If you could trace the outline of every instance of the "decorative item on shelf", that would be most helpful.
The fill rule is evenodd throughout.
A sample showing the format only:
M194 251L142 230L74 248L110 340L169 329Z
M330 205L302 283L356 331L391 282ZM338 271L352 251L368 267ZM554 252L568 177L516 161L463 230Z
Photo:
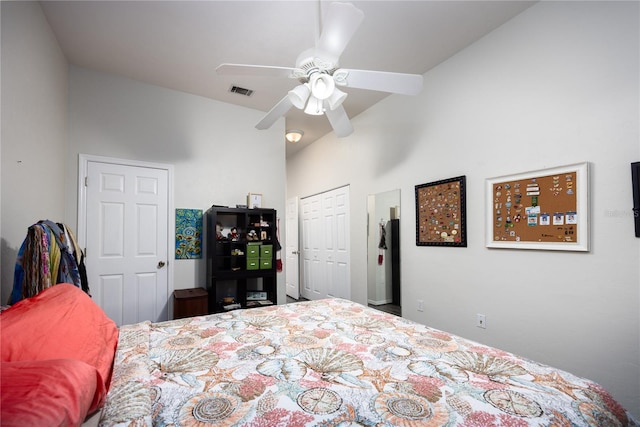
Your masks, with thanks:
M247 197L247 204L249 208L261 208L262 206L262 194L253 193L249 193Z
M247 301L262 301L267 300L267 292L259 291L248 291L247 294Z
M250 230L247 234L247 240L250 241L256 241L260 240L255 230Z
M217 222L216 225L216 240L223 240L225 239L222 233L222 224L219 222Z
M233 241L238 241L239 237L239 235L236 227L232 227L234 228L231 228L229 235L228 233L228 238Z
M257 300L249 301L248 299L247 303L247 307L250 308L258 307L263 306L273 305L273 302L269 300Z

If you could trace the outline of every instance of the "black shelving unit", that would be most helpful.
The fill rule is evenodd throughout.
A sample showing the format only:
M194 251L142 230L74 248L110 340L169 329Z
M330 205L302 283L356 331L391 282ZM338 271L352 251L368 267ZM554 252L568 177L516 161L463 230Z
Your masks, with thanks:
M209 312L221 312L239 308L247 308L277 304L276 247L276 209L257 209L235 208L212 206L206 213L206 240L207 284L209 295Z

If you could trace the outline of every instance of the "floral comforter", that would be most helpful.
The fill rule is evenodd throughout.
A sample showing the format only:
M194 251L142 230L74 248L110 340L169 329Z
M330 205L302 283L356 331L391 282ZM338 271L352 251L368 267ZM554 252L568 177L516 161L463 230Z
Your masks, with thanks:
M637 425L625 411L603 388L588 380L434 329L344 300L330 299L231 312L153 324L146 322L121 328L112 383L100 421L100 425L215 426L328 426L348 425L375 426L618 426Z

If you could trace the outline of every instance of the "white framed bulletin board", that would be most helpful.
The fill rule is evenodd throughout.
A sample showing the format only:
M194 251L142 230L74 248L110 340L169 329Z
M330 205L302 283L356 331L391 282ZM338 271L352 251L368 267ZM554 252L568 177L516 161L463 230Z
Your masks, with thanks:
M490 248L504 248L579 251L589 251L589 241L588 162L486 179L486 246Z

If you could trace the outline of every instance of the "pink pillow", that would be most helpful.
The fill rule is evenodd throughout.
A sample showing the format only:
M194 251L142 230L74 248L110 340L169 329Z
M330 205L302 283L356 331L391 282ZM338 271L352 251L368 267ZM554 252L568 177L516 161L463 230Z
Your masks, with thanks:
M87 414L97 409L106 393L99 374L95 368L83 362L69 359L58 360L2 362L0 377L0 417L3 426L80 426Z
M69 284L58 284L41 292L33 297L22 300L0 314L1 358L2 362L27 361L42 361L52 359L72 359L82 361L95 368L99 374L103 387L108 388L118 335L118 330L115 324L89 296L76 286Z

